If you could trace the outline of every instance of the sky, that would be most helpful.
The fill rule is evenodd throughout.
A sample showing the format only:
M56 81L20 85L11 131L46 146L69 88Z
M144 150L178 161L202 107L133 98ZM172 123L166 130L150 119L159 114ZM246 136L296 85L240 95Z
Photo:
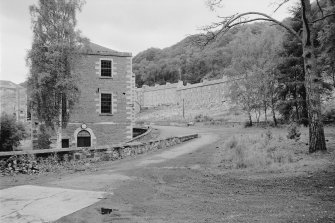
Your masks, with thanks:
M91 42L122 52L131 52L134 56L138 53L151 47L162 48L169 47L180 41L187 36L193 34L198 33L200 28L213 22L218 21L218 16L225 16L250 11L257 11L266 13L272 16L276 19L281 20L289 16L289 8L297 1L293 0L274 13L275 8L280 0L223 0L222 7L213 12L206 5L204 0L87 0L82 10L77 16L78 24L77 28L82 31L83 35L89 38ZM37 0L0 0L0 80L8 80L18 84L23 82L28 78L29 71L25 61L27 52L31 47L32 40L31 19L29 12L29 6L37 3Z

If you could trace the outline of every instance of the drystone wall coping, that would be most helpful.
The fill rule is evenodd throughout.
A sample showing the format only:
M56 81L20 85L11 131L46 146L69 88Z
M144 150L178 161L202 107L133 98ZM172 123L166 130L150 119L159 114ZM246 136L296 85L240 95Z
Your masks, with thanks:
M244 77L242 78L230 79L226 79L208 80L204 80L203 82L199 83L191 84L189 83L185 86L178 83L169 83L162 85L160 85L156 84L155 86L151 86L143 85L142 88L136 88L137 91L141 91L143 90L147 92L148 91L166 90L169 89L173 88L177 88L177 91L190 89L191 88L195 88L218 84L222 83L226 83L240 80L245 79Z
M148 92L146 91L151 91L166 90L171 89L178 88L178 86L173 84L169 84L171 85L162 85L152 86L144 88L137 88L139 89L143 89L143 91Z

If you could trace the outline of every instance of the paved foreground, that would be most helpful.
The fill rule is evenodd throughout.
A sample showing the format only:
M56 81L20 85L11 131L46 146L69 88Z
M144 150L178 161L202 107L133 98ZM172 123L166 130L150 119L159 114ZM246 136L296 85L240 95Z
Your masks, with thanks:
M88 191L80 190L75 190L59 188L45 187L29 185L22 186L18 186L0 190L0 203L1 223L16 223L39 222L47 222L54 221L62 217L77 211L99 201L99 199L105 197L105 192Z
M26 222L45 222L54 221L62 217L70 214L95 203L102 199L105 199L107 195L111 196L113 189L118 187L120 181L130 180L131 178L119 172L142 167L155 163L160 163L172 159L200 148L215 141L216 137L211 135L203 135L199 138L160 153L143 157L139 159L126 162L120 162L108 170L107 173L72 176L67 176L62 179L45 183L47 187L28 185L12 187L0 191L1 213L1 222L15 223ZM167 127L155 127L160 129L163 137L169 137L179 135L193 134L194 130L185 128ZM106 194L106 187L110 188Z

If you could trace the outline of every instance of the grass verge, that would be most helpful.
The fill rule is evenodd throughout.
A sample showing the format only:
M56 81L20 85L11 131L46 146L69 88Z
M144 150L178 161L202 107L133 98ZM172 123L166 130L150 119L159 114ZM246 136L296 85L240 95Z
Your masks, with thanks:
M266 130L254 129L251 131L230 137L223 145L220 150L220 162L219 167L226 169L255 169L272 170L280 168L293 169L297 170L302 167L321 165L331 162L335 162L335 157L333 145L331 142L335 142L335 137L328 138L327 141L330 142L326 153L322 153L308 154L308 135L306 130L302 131L301 137L293 139L291 140L286 130L270 129Z

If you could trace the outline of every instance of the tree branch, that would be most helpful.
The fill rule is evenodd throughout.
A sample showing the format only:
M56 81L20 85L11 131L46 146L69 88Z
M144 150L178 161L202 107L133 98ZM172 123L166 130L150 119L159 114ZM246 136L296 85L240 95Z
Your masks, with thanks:
M291 0L283 0L277 7L274 11L275 13L280 7L281 9L281 6L285 4Z
M235 20L244 16L249 15L259 15L264 17L267 18L263 20L270 21L276 23L286 29L292 34L300 40L301 40L301 38L298 34L298 33L294 31L291 27L287 26L281 22L263 13L255 12L246 12L248 13L243 13L237 16Z
M218 36L221 34L225 33L231 29L232 28L239 25L249 23L255 21L266 21L275 23L281 26L295 36L298 40L302 41L302 40L298 33L295 31L290 27L266 14L258 12L245 12L247 13L236 14L231 16L225 17L218 17L224 20L223 21L214 23L203 28L201 29L206 32L208 32L206 34L202 34L197 36L198 40L194 40L199 44L197 45L201 45L205 46L206 45L213 40ZM251 19L247 19L243 17L248 16L250 15L255 15L260 16L262 17ZM221 27L219 30L213 31L218 28Z
M252 19L239 22L235 23L234 26L235 26L239 25L244 24L255 21L268 21L272 22L272 20L264 18L254 18L256 19Z
M319 0L316 0L318 7L322 15L322 17L324 17L324 13L322 8L319 3Z
M322 18L317 19L311 22L311 23L315 23L319 21L323 20L331 16L335 16L335 12L333 13L331 13L322 17Z

